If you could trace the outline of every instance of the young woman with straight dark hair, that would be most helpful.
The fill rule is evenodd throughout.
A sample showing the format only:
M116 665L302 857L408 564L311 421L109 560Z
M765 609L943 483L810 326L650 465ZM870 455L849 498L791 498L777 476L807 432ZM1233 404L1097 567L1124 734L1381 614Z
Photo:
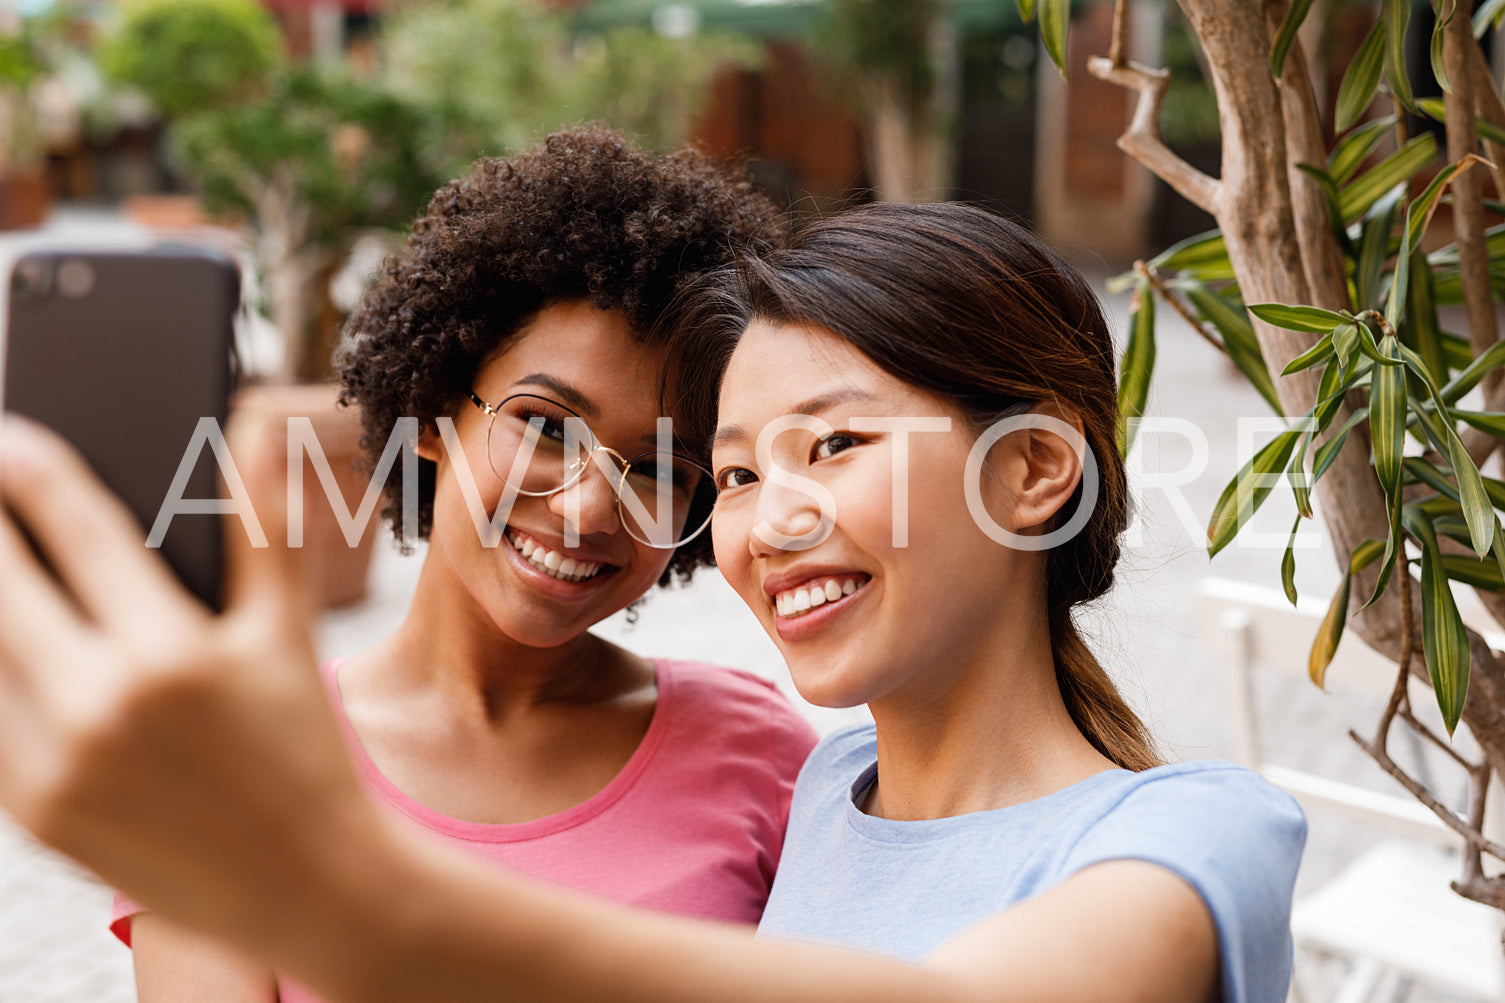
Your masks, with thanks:
M0 744L0 797L46 836L175 913L300 971L331 995L352 1000L609 1000L636 1003L1103 1001L1122 1003L1282 1003L1290 970L1289 905L1305 825L1293 801L1248 772L1221 762L1161 765L1145 734L1071 624L1072 609L1109 588L1125 518L1125 480L1114 442L1115 392L1109 331L1087 285L1031 235L970 207L876 205L812 224L789 248L751 257L700 294L684 329L684 362L720 379L719 395L690 394L682 401L687 441L708 436L718 492L713 527L717 564L781 648L801 693L820 705L867 704L876 723L827 735L799 775L782 863L757 940L722 927L593 903L478 867L411 838L364 811L335 755L280 748L268 723L277 711L313 718L315 700L292 682L307 660L262 641L277 687L258 693L246 667L198 667L221 627L181 655L164 688L138 667L119 710L99 730L115 758L92 757L75 736ZM95 844L85 836L90 822L120 814L86 796L107 778L160 807L184 804L184 792L149 769L148 740L188 754L214 737L260 759L296 792L322 791L317 822L340 837L338 858L288 837L289 818L248 796L249 771L216 763L187 778L191 789L220 796L240 829L274 842L287 872L238 873L247 851L203 825L169 840L136 826ZM275 603L276 561L242 559L242 599L229 618L267 608L260 622L282 638L297 619ZM65 762L61 780L27 787L17 770L25 753L49 748ZM409 911L370 910L359 874L375 867ZM67 466L48 443L24 434L22 468ZM10 680L42 677L14 640L1 647ZM178 709L176 691L212 696L210 722ZM95 663L82 652L57 651L70 676L83 677ZM0 522L7 560L20 551L12 527Z

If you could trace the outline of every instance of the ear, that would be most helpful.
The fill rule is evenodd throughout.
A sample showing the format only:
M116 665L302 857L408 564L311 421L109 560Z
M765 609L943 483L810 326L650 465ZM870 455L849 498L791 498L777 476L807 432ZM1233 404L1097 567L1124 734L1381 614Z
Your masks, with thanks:
M1070 499L1082 477L1082 459L1077 449L1086 449L1082 420L1070 407L1046 400L1038 404L1024 417L1039 416L1046 420L1006 435L993 447L988 458L999 502L994 505L1000 515L999 524L1019 534L1048 532L1055 516ZM1074 436L1065 435L1058 422L1075 432Z
M438 463L442 448L441 441L436 426L431 423L422 425L415 450L416 456Z

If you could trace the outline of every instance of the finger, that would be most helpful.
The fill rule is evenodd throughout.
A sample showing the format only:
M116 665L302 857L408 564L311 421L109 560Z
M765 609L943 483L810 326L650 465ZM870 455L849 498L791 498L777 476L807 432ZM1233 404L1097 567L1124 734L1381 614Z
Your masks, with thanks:
M13 687L33 688L36 675L66 656L65 652L91 630L79 613L68 601L54 578L42 565L7 511L0 504L0 675Z
M101 482L74 449L60 437L36 423L9 413L0 426L0 502L10 507L17 522L29 532L60 581L84 614L112 632L131 637L162 630L164 617L191 609L193 602L162 559L145 548L143 532L126 506Z
M288 547L287 446L285 436L271 417L243 408L237 410L226 432L235 471L226 476L240 475L244 492L257 515L265 538L262 546L256 546L238 520L227 523L225 535L226 556L225 611L247 611L275 617L283 629L307 629L309 610L302 552Z

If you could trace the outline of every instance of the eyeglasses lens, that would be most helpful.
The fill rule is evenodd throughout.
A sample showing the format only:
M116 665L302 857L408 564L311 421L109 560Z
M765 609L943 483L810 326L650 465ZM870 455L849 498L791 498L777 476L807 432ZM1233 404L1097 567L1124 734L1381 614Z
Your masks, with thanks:
M613 482L623 525L634 538L655 548L670 549L698 534L708 522L715 496L710 475L697 463L679 454L648 452L633 459L624 473L611 451L601 448L582 418L552 400L528 395L514 395L498 405L487 436L490 467L499 479L527 496L546 496L572 485L594 461Z

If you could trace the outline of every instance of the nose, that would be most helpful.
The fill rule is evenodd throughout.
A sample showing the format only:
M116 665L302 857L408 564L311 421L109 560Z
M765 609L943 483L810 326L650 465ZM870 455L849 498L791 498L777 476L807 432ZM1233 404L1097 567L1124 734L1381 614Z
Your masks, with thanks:
M577 545L579 537L615 532L621 525L617 510L615 480L612 475L610 459L603 456L599 462L587 461L586 469L577 481L566 488L548 497L549 508L564 520L567 546ZM601 454L592 454L593 459Z
M834 501L827 491L823 498L796 485L787 485L768 481L760 486L754 520L749 537L750 552L756 557L767 557L778 553L802 551L817 546L831 534L835 520ZM814 485L806 479L798 478L802 483Z

